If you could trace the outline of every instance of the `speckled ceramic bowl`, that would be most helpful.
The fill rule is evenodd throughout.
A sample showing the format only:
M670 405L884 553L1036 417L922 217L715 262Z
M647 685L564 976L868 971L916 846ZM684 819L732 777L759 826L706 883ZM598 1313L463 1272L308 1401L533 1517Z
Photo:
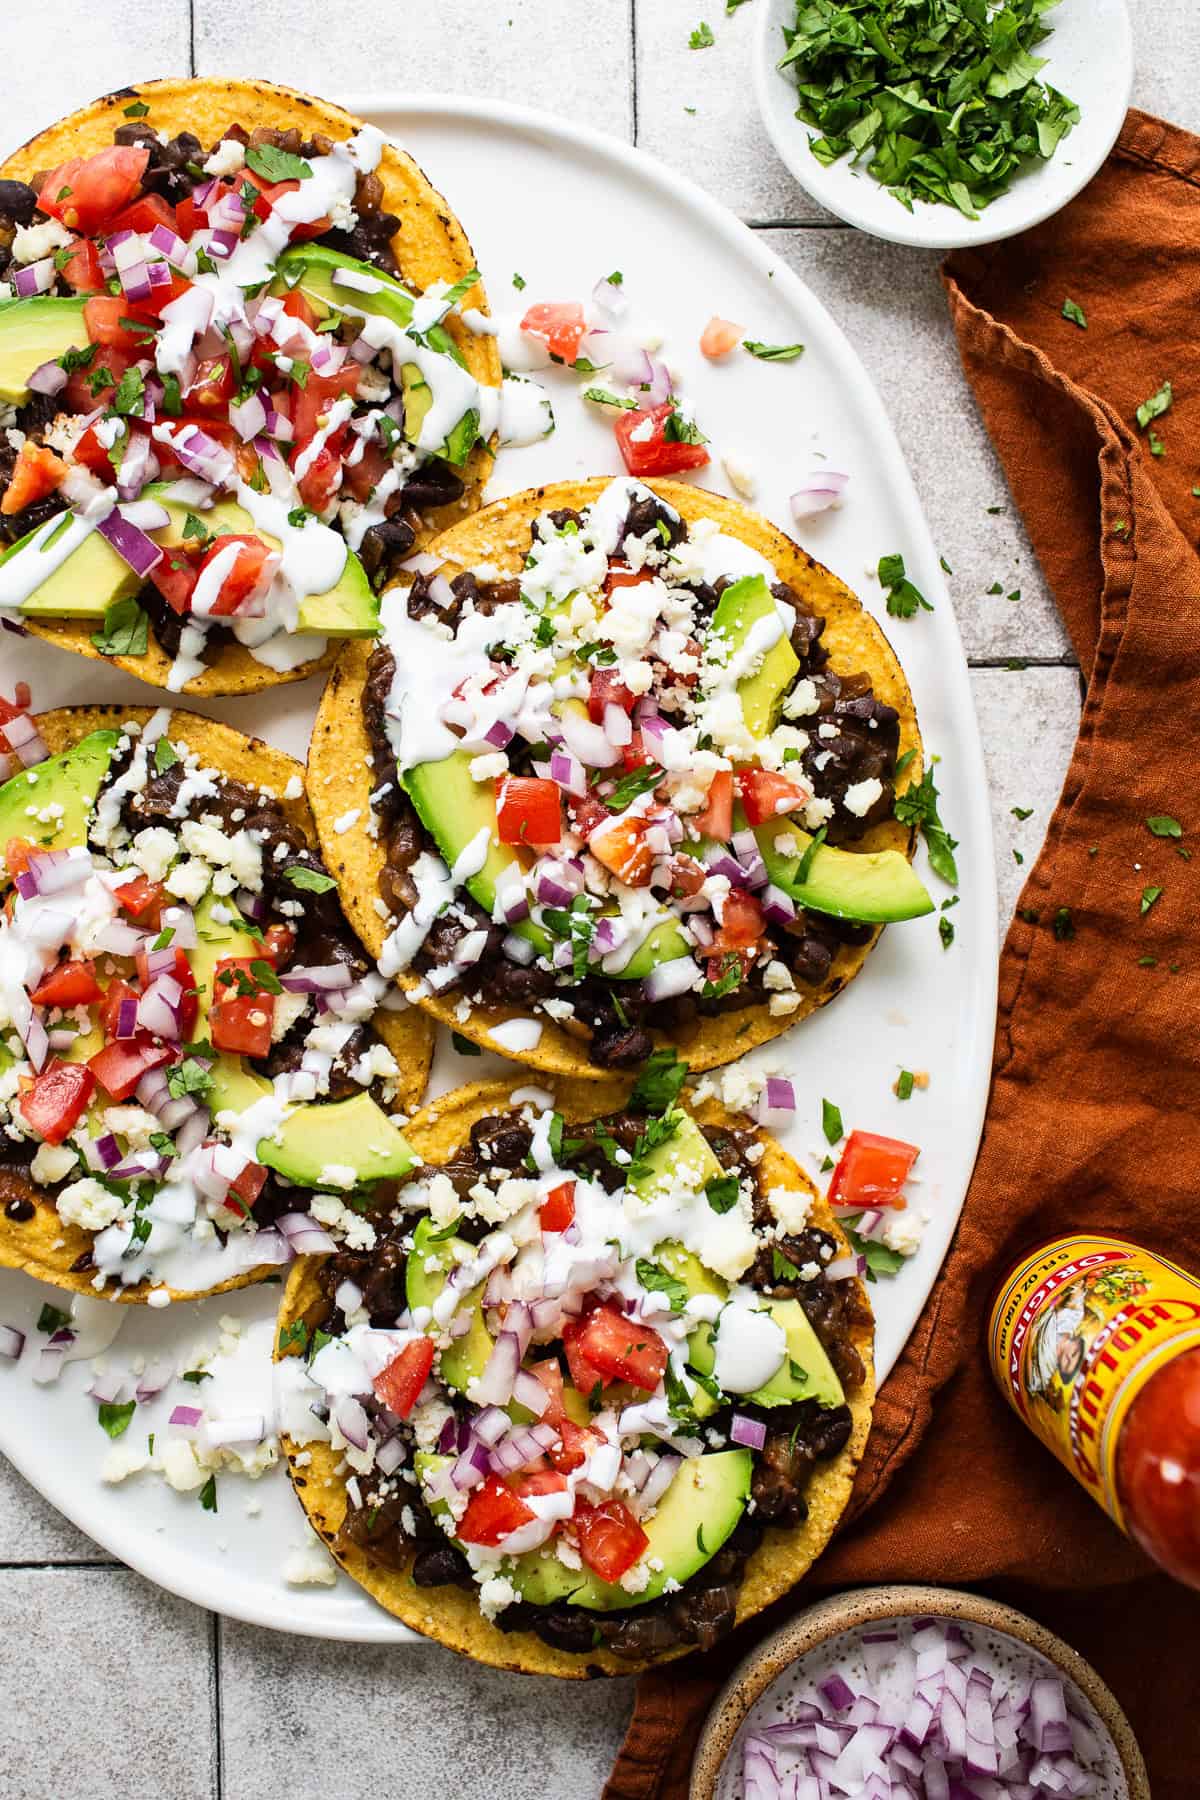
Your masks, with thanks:
M889 1585L833 1596L805 1610L763 1642L739 1665L719 1695L700 1733L692 1768L688 1800L736 1800L741 1793L740 1762L735 1758L725 1767L740 1730L759 1700L794 1662L843 1633L868 1624L928 1615L972 1624L991 1636L999 1635L1046 1658L1083 1697L1085 1709L1107 1733L1113 1744L1111 1791L1119 1795L1122 1777L1127 1800L1152 1800L1147 1771L1131 1727L1111 1691L1087 1661L1062 1640L1030 1618L1002 1604L964 1591L924 1586Z

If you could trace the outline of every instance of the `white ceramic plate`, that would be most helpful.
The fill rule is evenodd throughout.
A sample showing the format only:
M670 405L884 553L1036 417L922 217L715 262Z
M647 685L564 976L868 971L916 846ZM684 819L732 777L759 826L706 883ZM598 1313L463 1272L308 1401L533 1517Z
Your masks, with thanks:
M513 106L444 99L351 102L403 141L450 197L472 240L497 313L541 299L587 298L598 278L620 268L634 318L656 324L715 452L738 450L759 472L759 508L787 527L787 495L820 454L852 474L847 504L802 532L804 544L883 611L880 587L863 576L883 553L897 551L936 610L890 630L914 687L927 749L939 755L944 817L960 842L961 902L953 908L956 943L944 951L933 917L888 931L862 976L834 1005L758 1055L794 1074L800 1106L788 1145L814 1171L822 1158L821 1098L834 1100L852 1125L909 1137L923 1146L913 1203L932 1215L921 1251L896 1278L875 1286L880 1374L894 1364L945 1256L974 1162L987 1092L996 1002L996 898L985 777L961 645L931 538L886 413L849 342L803 282L754 234L683 179L616 141ZM108 1488L98 1478L109 1443L96 1424L87 1364L68 1366L57 1388L33 1386L28 1352L19 1365L0 1365L0 1447L45 1496L108 1550L174 1592L239 1618L289 1631L391 1642L409 1635L342 1577L334 1590L285 1587L281 1567L299 1526L298 1509L279 1471L257 1484L222 1477L215 1517L145 1474ZM618 470L612 430L575 399L576 378L556 371L547 376L559 427L547 442L500 456L494 495L559 478ZM278 1289L265 1287L157 1313L134 1307L108 1362L128 1366L135 1352L214 1340L223 1313L247 1320L265 1358ZM4 637L2 687L25 675L40 707L102 698L157 703L161 697L114 670ZM203 708L303 756L317 694L313 683ZM740 355L719 366L705 363L696 345L713 309L764 341L808 345L798 363L771 365ZM48 1290L0 1270L0 1319L29 1329ZM514 1064L459 1057L445 1045L434 1072L437 1091L490 1072L522 1077ZM930 1087L902 1106L890 1092L899 1067L930 1071ZM162 1420L139 1409L129 1440ZM724 487L718 459L709 485ZM177 1389L161 1411L192 1393Z
M1039 162L1014 180L1012 187L971 221L948 205L917 203L912 214L848 157L826 168L813 156L808 143L816 129L795 116L797 97L791 74L776 67L785 49L782 26L795 24L796 0L765 0L759 13L754 61L754 79L759 110L782 161L812 198L847 222L886 240L932 249L950 249L999 241L1040 223L1064 207L1093 177L1113 147L1128 108L1133 78L1133 36L1126 0L1064 0L1047 18L1053 33L1034 53L1048 60L1040 78L1071 98L1081 109L1081 119L1048 162Z

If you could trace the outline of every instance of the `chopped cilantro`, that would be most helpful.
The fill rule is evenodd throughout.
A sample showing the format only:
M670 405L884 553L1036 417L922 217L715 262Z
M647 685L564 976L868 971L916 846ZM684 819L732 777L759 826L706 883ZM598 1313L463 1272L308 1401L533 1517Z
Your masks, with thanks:
M206 1094L212 1087L212 1076L205 1064L189 1056L168 1070L166 1078L169 1092L173 1098Z
M245 156L246 165L255 173L272 183L295 179L302 180L312 176L312 166L302 158L267 142L249 146Z
M864 1238L846 1222L843 1222L847 1237L853 1251L866 1259L866 1281L874 1283L880 1274L887 1275L895 1274L903 1265L905 1259L901 1253L876 1240Z
M705 1186L705 1193L710 1208L719 1215L730 1211L737 1201L739 1190L739 1182L736 1174L727 1173L709 1179Z
M208 1479L200 1490L198 1497L200 1505L204 1510L214 1513L218 1512L216 1477L214 1473Z
M199 1385L212 1377L211 1371L198 1369L194 1369L183 1372L182 1380L193 1385Z
M737 952L729 952L722 958L721 973L716 981L706 979L702 985L701 992L703 998L712 999L721 998L737 989L741 984L743 977L743 969L741 959Z
M831 1146L839 1143L844 1136L844 1129L842 1115L838 1106L824 1097L822 1103L822 1127L827 1141Z
M1171 381L1165 380L1159 389L1136 408L1136 418L1138 426L1143 430L1147 430L1151 421L1164 415L1173 405L1173 391Z
M98 1423L111 1439L119 1438L127 1429L136 1409L136 1399L121 1403L100 1403L98 1410Z
M901 824L919 826L925 840L931 865L935 873L952 886L958 886L958 871L953 853L957 845L944 826L938 812L938 791L934 783L932 765L925 772L920 783L911 786L894 799L894 815Z
M886 605L888 614L895 617L908 618L915 616L920 609L934 611L932 603L928 602L918 588L907 577L903 556L897 552L880 557L878 565L878 579L887 592Z
M519 291L523 291L526 286L526 280L518 273L514 272L511 279L512 286Z
M951 567L948 563L944 555L939 555L939 564L944 573L949 576L954 574Z
M1074 939L1076 932L1070 907L1063 906L1056 911L1052 923L1053 934L1056 940L1062 942ZM1035 912L1030 920L1028 908L1021 914L1035 924L1038 916Z
M1010 808L1011 815L1020 821L1025 821L1031 817L1034 809L1018 806L1014 806Z
M147 104L141 101L132 103L123 109L124 117L131 119L137 119L147 116L150 110Z
M694 50L713 46L715 42L714 35L709 25L704 21L689 34L688 47Z
M944 949L948 949L953 943L955 935L955 927L952 921L942 915L938 921L939 934Z
M169 927L163 929L158 935L150 948L155 951L169 947L175 935L175 928Z
M1146 819L1147 828L1155 837L1177 839L1182 837L1182 828L1179 822L1169 815L1156 815Z
M643 1066L627 1103L630 1110L660 1114L674 1106L688 1073L688 1064L679 1059L673 1047L655 1050Z
M673 1313L679 1313L683 1311L688 1299L688 1288L684 1282L671 1274L659 1264L644 1258L637 1258L635 1265L636 1278L647 1292L662 1292L666 1297Z
M169 1160L178 1153L174 1141L167 1132L154 1132L149 1135L148 1143L157 1153Z
M258 985L259 990L274 995L281 994L284 990L274 969L269 962L259 959L251 960L250 971Z
M1147 886L1142 889L1140 911L1142 915L1148 913L1161 897L1164 890L1161 886Z
M303 1351L307 1346L309 1335L308 1328L304 1321L300 1318L281 1328L278 1337L278 1348L281 1352L297 1345Z
M1003 591L1002 583L998 581L995 581L987 588L986 593L990 596L1000 595Z
M623 398L605 389L597 387L590 387L583 390L582 398L596 404L626 410L636 410L638 403L634 398Z
M121 415L141 415L144 407L144 375L135 365L131 365L122 375L114 393L112 404L114 410Z
M1061 316L1081 329L1087 329L1087 318L1082 308L1070 297L1064 299Z
M300 865L293 865L285 870L285 879L292 885L302 891L317 893L327 892L336 887L336 881L325 872Z
M895 1086L895 1093L898 1100L905 1101L911 1098L914 1085L914 1077L911 1071L903 1069L899 1073Z
M154 761L156 773L161 774L176 764L179 760L178 755L168 737L164 735L156 740L154 748Z
M71 1312L59 1309L47 1303L42 1306L35 1325L38 1331L50 1334L70 1326Z
M693 445L704 445L709 441L700 431L694 420L687 417L679 412L677 406L673 406L663 423L663 441Z
M753 356L761 360L777 362L790 362L798 359L805 349L805 345L799 342L787 345L774 345L755 340L743 340L743 347Z
M171 373L161 375L160 379L164 390L162 403L163 411L170 416L179 417L183 411L182 395L178 376Z
M145 654L148 646L148 617L135 598L125 598L110 605L105 610L103 626L89 637L91 642L103 655L141 656Z
M1018 866L1023 865L1024 861L1024 854L1014 846L1012 852L1013 859Z

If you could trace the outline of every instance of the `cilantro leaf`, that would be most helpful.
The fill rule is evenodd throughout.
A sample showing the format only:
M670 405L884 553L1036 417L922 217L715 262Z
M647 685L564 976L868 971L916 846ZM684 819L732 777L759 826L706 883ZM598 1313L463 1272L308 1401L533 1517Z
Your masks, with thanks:
M285 870L285 879L292 885L302 891L317 893L327 892L336 887L336 881L325 872L308 868L302 865L293 865Z
M831 1146L837 1144L845 1136L842 1115L838 1106L824 1097L822 1103L822 1126L827 1141Z
M658 1264L648 1259L638 1258L635 1264L636 1277L641 1286L649 1292L661 1292L667 1297L672 1313L679 1313L683 1311L688 1299L688 1289L685 1283Z
M702 22L689 34L688 47L694 50L713 46L715 42L714 34L707 23Z
M173 1098L204 1095L212 1088L213 1080L210 1070L203 1062L191 1057L185 1057L183 1061L171 1067L167 1072L168 1090Z
M646 1061L630 1095L627 1105L630 1110L656 1114L661 1114L674 1106L688 1074L688 1064L679 1059L673 1047L655 1050Z
M146 653L148 645L148 616L134 598L126 598L115 602L105 609L103 626L89 637L91 642L103 655L141 656Z
M1068 297L1064 299L1061 316L1081 329L1087 330L1087 319L1083 310L1075 301Z
M876 1240L864 1238L846 1222L843 1222L847 1238L854 1252L864 1257L866 1262L866 1281L873 1283L880 1274L887 1275L895 1274L903 1265L905 1260L903 1254Z
M1142 891L1140 909L1142 915L1148 913L1161 897L1164 890L1161 886L1145 886Z
M1159 389L1136 408L1136 420L1141 430L1147 430L1152 420L1162 416L1170 409L1173 403L1173 389L1170 380L1165 380Z
M168 737L164 735L156 740L154 748L154 761L156 773L163 773L179 761L178 755Z
M471 1040L464 1037L457 1031L451 1031L451 1045L460 1055L476 1057L482 1054L481 1046Z
M953 852L957 845L944 826L937 811L938 792L933 779L933 769L931 765L925 772L920 782L911 786L894 799L894 815L900 823L919 827L925 839L931 866L940 877L954 887L958 882L958 874Z
M1177 839L1183 837L1182 828L1179 822L1171 816L1165 815L1156 815L1146 819L1147 828L1155 837Z
M714 1212L721 1214L728 1212L737 1202L739 1191L739 1182L736 1174L729 1173L719 1176L714 1176L706 1183L705 1194L709 1205Z
M760 360L776 362L792 362L804 353L805 347L804 343L795 343L787 345L774 345L755 340L745 339L742 346L753 356Z
M252 171L272 183L295 179L301 180L311 177L313 172L310 164L302 158L268 143L250 145L246 152L245 163Z
M69 1326L71 1318L70 1312L62 1310L47 1303L42 1306L35 1325L38 1331L50 1334Z
M200 1490L198 1495L199 1503L204 1510L214 1513L218 1512L216 1477L214 1473L208 1479Z
M126 1431L136 1409L136 1399L121 1403L100 1403L98 1411L98 1423L111 1439L117 1439Z
M611 811L621 812L627 809L635 799L658 786L663 779L663 769L651 762L631 771L619 779L605 802Z
M907 577L903 556L898 552L880 557L877 572L881 584L887 591L886 607L889 615L904 618L913 617L921 609L933 611L933 606Z

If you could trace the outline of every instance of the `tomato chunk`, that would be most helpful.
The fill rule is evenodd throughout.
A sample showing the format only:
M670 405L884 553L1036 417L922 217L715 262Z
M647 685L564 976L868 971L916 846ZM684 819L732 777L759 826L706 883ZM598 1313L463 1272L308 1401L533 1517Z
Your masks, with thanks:
M38 203L40 209L85 236L93 236L138 193L149 158L149 149L144 146L113 145L86 158L72 157L43 177Z
M550 355L572 366L577 360L580 342L587 328L582 304L573 303L536 303L528 309L521 321L520 330L525 334L545 342Z
M555 1468L567 1473L583 1465L595 1443L599 1441L598 1434L584 1427L578 1426L565 1415L559 1420L554 1422L559 1432L561 1441L549 1451L549 1457ZM592 1381L593 1388L598 1377L594 1375Z
M599 1371L605 1381L623 1381L647 1391L655 1390L662 1379L668 1358L667 1345L657 1333L642 1323L630 1319L609 1301L594 1307L582 1322L578 1338L578 1347L586 1363Z
M257 1199L266 1181L269 1171L265 1166L255 1162L248 1162L242 1169L230 1185L230 1192L236 1195L247 1215ZM230 1204L227 1197L226 1204Z
M199 576L199 563L180 547L165 551L150 572L150 579L171 608L178 614L185 615L191 610L192 598Z
M604 1581L617 1582L637 1561L649 1544L649 1537L622 1501L611 1499L599 1506L591 1507L582 1502L577 1504L573 1522L583 1561Z
M496 779L496 797L498 835L501 842L513 845L545 846L557 843L562 835L559 792L557 785L550 779L504 776Z
M621 412L614 425L619 447L629 473L636 476L668 475L702 467L711 461L704 443L682 441L672 434L680 430L675 402L667 401L652 409L635 409Z
M67 472L66 463L50 448L27 437L20 449L8 484L0 500L0 513L12 516L55 490Z
M176 210L162 195L147 193L140 196L122 209L109 228L112 233L127 230L147 235L160 225L173 232L178 233Z
M562 1232L575 1220L575 1181L571 1180L560 1184L550 1190L539 1209L539 1221L543 1232Z
M920 1149L904 1141L856 1129L850 1134L831 1179L827 1198L831 1206L868 1210L885 1206L901 1208L906 1204L901 1190Z
M213 984L213 1003L210 1010L211 1038L215 1049L259 1059L270 1052L275 999L253 972L252 963L260 959L223 958L217 962Z
M215 538L200 564L197 585L204 583L206 575L219 561L221 578L216 594L206 601L204 608L206 616L228 616L245 610L269 588L279 563L279 555L261 539L251 534L224 533Z
M296 444L302 447L327 423L330 409L338 399L356 394L361 375L361 365L349 359L338 371L325 376L309 373L303 388L295 388L292 393L292 422Z
M528 1371L535 1376L546 1390L548 1397L548 1404L540 1416L541 1422L557 1427L561 1425L564 1415L563 1399L564 1387L562 1371L558 1361L552 1357L527 1365Z
M511 1533L534 1518L534 1512L494 1474L488 1474L482 1484L471 1490L471 1498L457 1528L457 1536L463 1542L495 1547Z
M400 1418L408 1418L427 1379L434 1360L435 1348L432 1338L421 1337L407 1344L398 1354L373 1380L373 1388L377 1398Z
M117 383L136 358L133 354L115 345L97 347L87 367L75 371L69 376L64 392L65 409L76 414L90 414L98 407L107 407L112 401Z
M755 827L770 819L803 808L812 797L811 789L797 781L774 771L756 768L739 771L736 780L738 794L750 826Z
M105 295L90 298L84 302L84 323L89 341L106 349L119 349L135 359L148 354L154 331L154 322L151 318L142 323L136 308L125 298ZM97 356L90 367L95 367L108 359Z
M718 770L714 775L708 791L707 805L702 812L694 816L691 822L693 831L700 837L712 839L717 842L727 842L732 835L733 793L733 775L731 770Z
M592 671L587 704L590 719L595 723L603 725L606 706L614 704L627 713L632 713L636 697L620 680L611 668L597 668Z
M567 1318L562 1326L561 1337L573 1386L584 1396L590 1396L597 1386L603 1386L610 1378L588 1360L582 1348L581 1341L585 1320L581 1318Z
M622 564L610 562L603 586L604 595L608 598L616 588L640 585L655 578L655 572L649 568L635 571Z
M747 949L762 936L765 926L765 917L761 903L752 895L738 889L731 889L724 901L721 928L715 935L709 948L711 956L717 957Z
M641 815L627 814L619 817L613 817L594 828L588 840L588 848L592 855L628 886L644 886L650 883L655 857L647 840L648 822Z
M159 928L161 910L169 898L163 884L151 882L145 875L139 875L115 889L115 893L123 908L139 921L145 921L149 928Z
M160 1044L144 1034L129 1040L116 1040L89 1059L86 1067L114 1101L122 1101L132 1094L144 1074L170 1060L174 1054L170 1045Z
M125 1000L136 1000L138 996L135 988L117 976L109 982L104 991L98 1013L99 1022L107 1040L115 1038L118 1026L121 1003Z
M102 997L102 991L96 980L91 963L84 960L66 960L47 973L32 994L33 1003L43 1006L68 1008L93 1004Z
M60 272L72 290L78 293L102 293L106 291L106 281L95 246L86 238L76 238L64 254Z
M304 474L298 480L297 487L302 503L313 512L322 513L328 508L341 488L343 467L340 453L345 443L345 434L340 431L326 441L309 461Z
M565 1475L553 1469L535 1469L522 1473L512 1479L512 1490L519 1496L543 1495L548 1493L565 1491L568 1485Z
M95 1076L88 1064L65 1062L54 1058L34 1079L32 1085L21 1097L20 1109L25 1120L43 1141L53 1145L60 1144L79 1121L95 1088Z
M700 338L700 348L703 355L710 360L720 359L736 348L741 338L744 327L715 315L708 322Z

